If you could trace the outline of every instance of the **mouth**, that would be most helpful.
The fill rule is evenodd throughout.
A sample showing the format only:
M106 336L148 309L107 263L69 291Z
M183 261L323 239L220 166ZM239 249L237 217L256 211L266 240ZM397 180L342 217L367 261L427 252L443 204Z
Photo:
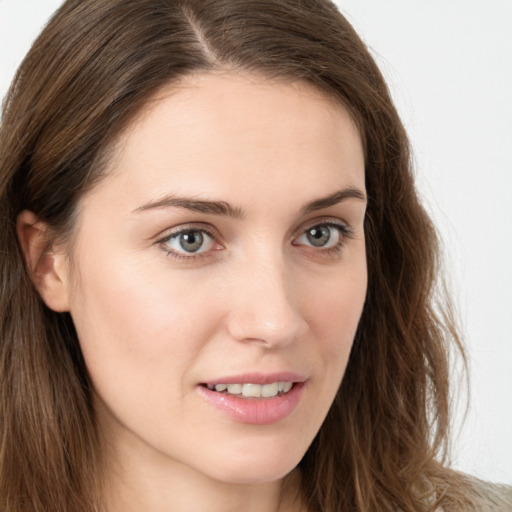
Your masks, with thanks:
M202 386L212 391L222 394L236 396L240 398L274 398L280 396L285 395L291 391L295 384L294 382L288 381L278 381L265 384L249 383L233 383L203 384Z
M242 375L226 377L220 377L214 381L204 382L197 387L200 395L218 411L227 417L238 422L257 425L264 425L276 423L291 415L301 400L307 379L304 375L285 371L271 374L249 373Z

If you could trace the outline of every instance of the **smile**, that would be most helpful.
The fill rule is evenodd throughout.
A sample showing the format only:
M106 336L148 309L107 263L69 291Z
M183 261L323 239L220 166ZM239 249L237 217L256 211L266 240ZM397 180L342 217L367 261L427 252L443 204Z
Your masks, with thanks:
M238 383L226 384L220 383L215 385L211 384L205 386L210 390L229 395L237 395L249 398L271 398L288 393L293 388L293 383L291 382L280 381L266 384L244 383Z
M219 412L232 420L246 424L265 425L279 422L290 416L299 404L306 384L304 379L296 380L290 376L280 376L281 380L274 380L263 383L253 383L250 378L230 383L203 383L196 388L201 396Z

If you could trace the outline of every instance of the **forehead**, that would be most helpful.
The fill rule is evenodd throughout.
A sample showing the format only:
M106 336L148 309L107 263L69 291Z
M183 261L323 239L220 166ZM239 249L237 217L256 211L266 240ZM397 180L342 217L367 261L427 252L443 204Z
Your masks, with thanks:
M145 107L119 138L116 151L109 165L109 171L117 180L116 191L131 189L138 201L156 200L159 194L175 193L193 195L207 191L209 196L238 193L243 186L254 194L289 191L296 194L321 196L332 191L333 187L353 186L364 190L364 159L360 136L347 110L339 103L307 83L270 81L254 76L226 72L194 74L160 91L148 101ZM319 190L310 190L313 185Z

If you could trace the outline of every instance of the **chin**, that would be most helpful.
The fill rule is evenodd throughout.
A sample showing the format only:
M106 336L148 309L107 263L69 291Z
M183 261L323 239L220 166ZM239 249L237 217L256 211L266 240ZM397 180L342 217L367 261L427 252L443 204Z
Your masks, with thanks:
M305 453L307 446L302 450L298 450L298 442L293 447L284 442L277 446L271 444L263 446L255 440L254 444L244 442L244 446L230 447L222 450L221 456L217 453L211 453L208 462L204 458L202 463L207 462L205 470L215 479L233 484L261 484L274 482L283 478L295 469Z

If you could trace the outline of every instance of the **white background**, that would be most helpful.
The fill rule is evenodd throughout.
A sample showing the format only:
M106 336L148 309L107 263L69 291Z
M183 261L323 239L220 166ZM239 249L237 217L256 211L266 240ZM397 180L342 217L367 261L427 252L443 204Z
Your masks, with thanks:
M444 241L446 264L470 355L471 375L471 395L469 412L462 430L459 416L455 431L453 462L456 467L486 479L512 483L512 257L512 0L337 0L342 10L371 48L390 85L393 95L413 143L420 191L437 223ZM15 69L49 15L61 4L60 0L0 0L0 97L4 96Z

